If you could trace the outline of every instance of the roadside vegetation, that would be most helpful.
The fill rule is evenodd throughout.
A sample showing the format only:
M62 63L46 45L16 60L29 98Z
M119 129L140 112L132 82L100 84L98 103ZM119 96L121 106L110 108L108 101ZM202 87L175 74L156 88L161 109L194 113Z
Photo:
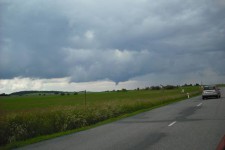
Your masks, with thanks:
M105 120L145 109L148 109L187 98L187 93L189 93L190 97L198 95L200 92L199 86L190 86L180 87L168 86L163 89L156 87L132 90L132 91L124 89L117 91L110 91L95 93L90 93L63 94L65 95L57 94L41 95L37 94L33 95L13 96L0 96L0 146L4 146L8 144L29 139L36 137L77 129L95 124Z
M225 87L225 84L217 84L218 87Z

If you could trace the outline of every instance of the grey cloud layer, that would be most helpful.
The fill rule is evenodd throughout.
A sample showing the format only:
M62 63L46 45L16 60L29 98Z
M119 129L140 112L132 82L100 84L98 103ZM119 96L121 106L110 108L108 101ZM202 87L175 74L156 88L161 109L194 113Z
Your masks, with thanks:
M212 69L216 74L224 76L225 74L223 67L225 63L225 2L222 0L213 1L209 0L201 0L197 1L191 0L186 1L174 0L170 1L164 0L155 1L139 0L106 1L102 0L68 0L62 1L56 0L32 0L28 1L22 0L16 1L0 1L1 10L0 21L0 79L7 79L19 76L26 77L44 78L71 77L71 80L77 82L92 81L108 79L116 82L125 81L138 76L142 76L148 74L160 74L167 73L176 75L180 75L195 72L200 75L208 68Z

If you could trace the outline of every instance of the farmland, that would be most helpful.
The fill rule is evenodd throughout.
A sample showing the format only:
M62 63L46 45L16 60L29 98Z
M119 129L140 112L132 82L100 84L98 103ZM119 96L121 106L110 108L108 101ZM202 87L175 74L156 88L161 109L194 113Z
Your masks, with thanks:
M1 115L0 120L0 144L3 145L43 135L51 134L75 129L94 124L101 121L122 115L131 113L143 109L147 109L186 98L187 97L186 93L188 92L192 96L199 94L199 86L188 86L183 88L185 93L181 93L181 87L169 90L143 90L121 91L108 92L88 93L86 95L86 102L84 93L80 93L76 95L35 95L13 96L8 96L0 97L0 111Z

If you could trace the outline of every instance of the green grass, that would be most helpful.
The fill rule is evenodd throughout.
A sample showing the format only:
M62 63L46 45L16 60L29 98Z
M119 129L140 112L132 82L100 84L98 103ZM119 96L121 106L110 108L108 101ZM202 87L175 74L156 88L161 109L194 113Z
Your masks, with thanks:
M84 101L84 94L80 94L78 95L67 95L63 96L57 95L35 96L18 96L4 97L0 99L0 110L3 111L7 112L22 111L27 111L35 109L49 109L49 107L62 106L80 106L85 104ZM180 94L181 89L177 89L173 90L164 90L166 91L160 90L142 90L138 91L116 92L108 92L92 93L88 93L87 96L87 104L90 105L100 104L106 102L114 102L129 101L146 100L150 100L160 98L162 98L162 94L166 97L171 95ZM191 91L195 89L199 87L185 87L185 92Z
M186 98L186 94L181 92L181 88L170 90L145 90L121 92L111 92L89 93L87 95L87 106L84 105L84 94L59 96L61 95L31 96L23 96L1 97L0 102L0 111L1 115L0 122L0 141L2 146L7 145L4 148L8 149L55 137L87 129L91 127L113 121L127 116L136 114L163 105ZM189 93L193 96L199 94L199 87L185 87L185 92Z

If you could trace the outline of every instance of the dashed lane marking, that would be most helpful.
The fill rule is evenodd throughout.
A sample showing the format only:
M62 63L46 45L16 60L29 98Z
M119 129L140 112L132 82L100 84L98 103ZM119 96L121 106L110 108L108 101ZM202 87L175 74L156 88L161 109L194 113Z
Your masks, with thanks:
M175 124L177 122L175 121L173 122L168 125L169 127Z
M203 104L201 103L200 103L196 106L199 107Z

